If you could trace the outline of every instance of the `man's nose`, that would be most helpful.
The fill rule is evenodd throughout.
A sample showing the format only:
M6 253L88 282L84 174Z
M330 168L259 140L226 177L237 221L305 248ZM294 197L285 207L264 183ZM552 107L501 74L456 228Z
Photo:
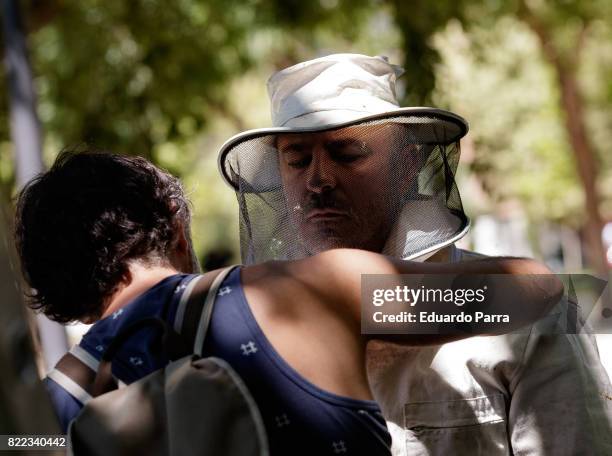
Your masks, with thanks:
M327 157L327 152L323 150L314 150L311 161L307 170L306 181L306 187L308 191L315 193L322 193L334 189L336 186L336 178L333 161Z

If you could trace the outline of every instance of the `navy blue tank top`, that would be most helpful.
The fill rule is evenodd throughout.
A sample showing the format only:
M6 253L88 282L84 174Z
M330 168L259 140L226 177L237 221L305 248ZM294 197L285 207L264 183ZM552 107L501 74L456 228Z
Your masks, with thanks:
M376 402L348 398L325 391L306 380L287 364L270 343L258 325L246 300L240 281L240 268L236 268L226 279L219 290L208 335L204 345L204 354L225 359L243 378L259 407L265 423L270 443L271 455L390 455L391 438L379 408Z

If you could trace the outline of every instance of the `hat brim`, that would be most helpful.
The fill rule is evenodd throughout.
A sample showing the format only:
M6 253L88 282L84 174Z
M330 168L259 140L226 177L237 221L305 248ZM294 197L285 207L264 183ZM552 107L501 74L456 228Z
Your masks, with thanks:
M234 189L238 191L238 186L227 173L225 162L230 151L244 142L260 138L264 142L270 137L280 134L311 133L322 132L360 124L365 122L381 120L396 117L415 117L415 125L428 123L427 119L433 122L442 120L448 122L457 128L452 131L445 131L444 139L437 138L439 144L449 144L457 141L468 133L469 126L466 120L460 116L449 111L435 108L423 107L407 107L371 115L365 115L352 120L313 127L277 127L248 130L232 137L224 143L220 149L218 159L218 167L224 181Z

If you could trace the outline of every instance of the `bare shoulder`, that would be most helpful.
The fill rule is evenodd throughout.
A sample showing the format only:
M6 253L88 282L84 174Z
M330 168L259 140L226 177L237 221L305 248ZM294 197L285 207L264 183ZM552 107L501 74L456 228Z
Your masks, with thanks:
M294 319L302 306L291 305L297 302L304 302L308 300L308 284L303 281L297 273L294 262L284 261L271 261L255 265L243 267L241 271L241 282L250 306L255 312L268 319L273 318Z
M336 304L340 305L348 299L356 300L360 290L361 273L393 273L393 268L383 256L375 253L351 249L333 249L304 259L293 261L273 261L243 268L242 273L243 285L249 290L252 297L260 302L274 303L277 311L282 310L282 303L297 300L324 305L329 309ZM292 305L286 309L295 309Z
M346 302L333 277L342 276L345 272L335 270L337 257L333 255L330 259L313 257L298 261L270 262L243 268L241 278L246 299L260 328L281 357L302 376L319 387L338 394L370 399L363 369L365 364L362 358L365 351L365 343L360 334L358 306L354 306L354 313L349 315ZM341 369L321 369L321 366L342 366Z
M340 249L329 250L295 263L293 267L297 274L302 274L309 270L313 276L320 280L327 281L327 280L342 281L347 277L358 278L362 274L377 274L394 273L396 269L393 260L380 254L362 250L344 248Z

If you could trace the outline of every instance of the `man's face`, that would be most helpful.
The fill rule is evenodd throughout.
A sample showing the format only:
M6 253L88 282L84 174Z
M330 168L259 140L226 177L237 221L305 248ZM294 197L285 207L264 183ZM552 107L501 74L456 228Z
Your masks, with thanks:
M406 149L399 154L397 140L397 126L386 125L371 127L348 127L330 132L289 134L279 136L277 142L282 182L291 221L298 229L301 243L310 255L333 248L358 248L377 252L381 251L401 208L402 197L415 173L410 171L415 166L407 166Z

